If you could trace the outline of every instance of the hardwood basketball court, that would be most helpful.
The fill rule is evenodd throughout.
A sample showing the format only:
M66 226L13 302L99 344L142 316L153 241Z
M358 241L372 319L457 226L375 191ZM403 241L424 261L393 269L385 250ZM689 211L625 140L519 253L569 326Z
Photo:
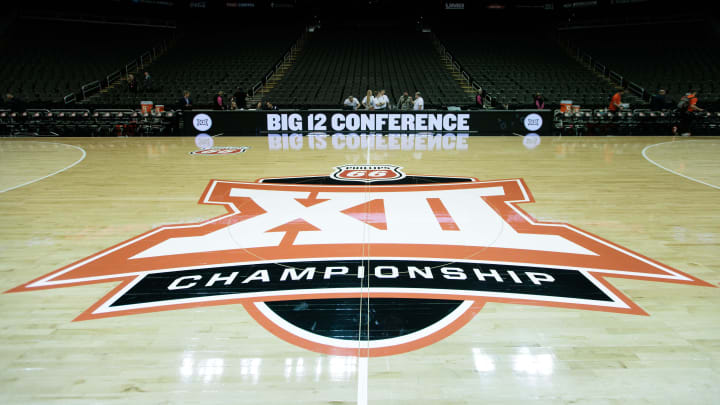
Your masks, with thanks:
M542 138L538 146L523 137L455 137L355 138L343 137L215 137L214 147L248 147L200 154L193 138L7 138L0 140L0 205L3 215L0 251L0 288L11 293L0 294L0 404L93 404L97 403L310 404L642 403L713 404L720 395L720 232L720 138L650 137ZM376 288L372 284L396 277L393 266L373 267L373 261L399 257L442 258L444 263L432 268L433 282L460 280L461 269L474 259L497 264L504 253L512 264L548 265L517 282L511 266L494 275L499 286L546 287L578 268L577 276L614 297L605 307L570 298L542 297L533 291L457 293L456 302L452 290ZM358 249L349 274L360 265L372 276L356 276L356 287L315 293L251 292L245 286L271 284L286 265L248 276L243 285L227 273L213 281L190 270L205 266L250 261L272 267L277 253L297 260L320 259L347 245ZM296 178L330 176L342 165L395 165L407 181L423 176L426 184L369 182L321 183ZM477 211L493 219L476 232L489 238L475 247L461 242L423 242L432 233L459 239ZM244 226L272 215L283 216L282 205L291 200L300 221L282 221L252 238ZM329 242L334 248L293 250L330 227L343 225L349 234ZM336 200L358 200L345 207L323 226L321 210ZM323 284L348 276L336 263L333 271L318 267L316 277ZM411 218L415 194L428 203L427 218ZM236 285L226 298L194 287ZM354 340L335 333L333 325L357 324ZM462 208L465 192L481 193L477 208ZM150 283L148 272L170 270L179 275ZM292 314L305 311L316 317L319 330ZM157 294L159 282L166 291L190 294L176 300ZM510 203L492 198L511 191L521 197ZM370 342L380 328L388 347ZM469 267L462 277L485 280ZM401 319L381 317L395 306ZM218 238L202 239L205 225ZM133 295L126 309L112 307ZM445 183L445 178L466 178L467 182ZM268 239L277 246L254 246ZM411 334L408 319L420 326ZM398 240L382 239L396 231ZM554 229L549 237L538 229Z

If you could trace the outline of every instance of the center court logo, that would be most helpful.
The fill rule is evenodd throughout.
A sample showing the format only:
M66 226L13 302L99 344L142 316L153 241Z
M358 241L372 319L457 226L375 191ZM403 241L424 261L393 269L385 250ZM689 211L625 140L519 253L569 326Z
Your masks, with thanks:
M487 301L647 315L644 311L607 281L607 276L708 286L705 282L567 224L538 222L517 206L534 201L523 179L480 181L474 178L405 175L397 165L347 165L336 167L333 175L262 179L256 182L211 180L200 198L200 204L224 206L228 213L204 222L161 226L15 288L11 292L65 287L92 283L122 281L115 289L75 319L85 320L192 307L240 303L254 319L279 338L317 352L357 356L359 339L367 343L369 356L390 355L414 350L437 342L469 322ZM386 171L380 176L399 177L368 185L373 171Z
M201 112L200 114L195 115L192 122L195 129L202 132L208 131L212 126L212 120L210 116Z
M526 129L533 132L538 130L542 127L543 123L543 119L540 115L535 113L531 113L524 118L523 122Z

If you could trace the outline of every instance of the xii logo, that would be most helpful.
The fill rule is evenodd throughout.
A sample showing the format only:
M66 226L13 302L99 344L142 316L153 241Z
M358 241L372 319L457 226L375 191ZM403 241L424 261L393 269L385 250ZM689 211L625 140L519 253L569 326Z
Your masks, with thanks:
M83 320L209 305L240 303L258 322L279 337L309 350L337 354L356 355L359 340L366 342L371 356L396 354L424 347L449 335L471 320L486 302L515 303L634 314L647 314L606 280L606 276L700 285L709 284L567 224L537 222L517 205L534 201L522 179L480 181L470 178L423 176L406 176L397 165L338 166L331 176L266 179L254 183L214 180L209 183L199 203L225 206L227 214L203 222L159 227L13 289L17 292L120 280L121 284L76 319ZM328 308L355 309L342 312L328 311Z

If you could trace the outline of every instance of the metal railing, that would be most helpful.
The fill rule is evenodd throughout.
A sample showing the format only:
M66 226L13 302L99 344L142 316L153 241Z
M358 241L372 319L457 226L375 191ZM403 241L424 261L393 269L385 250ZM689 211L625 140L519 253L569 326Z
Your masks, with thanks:
M125 75L127 75L131 73L131 72L134 73L138 71L138 61L136 60L134 60L126 64L124 69L125 71Z
M158 56L166 53L168 49L168 42L164 40L149 50L144 52L135 59L125 64L122 68L109 73L101 79L92 81L81 86L79 96L74 93L70 93L63 98L64 104L69 104L86 99L101 90L110 86L114 83L120 80L124 76L144 70L146 66L156 60Z
M150 51L146 51L146 52L140 55L139 60L140 69L144 71L145 65L146 64L148 64L152 62L152 57L150 53Z
M630 91L638 96L647 102L651 96L644 87L634 82L627 80L624 76L617 72L609 69L606 65L596 60L588 53L582 50L579 47L574 49L577 59L581 62L586 64L592 70L601 74L606 77L611 81L622 87L626 87ZM572 52L574 47L570 41L563 41L562 44L568 48Z
M68 109L62 108L64 109L54 109L50 110L50 112L55 113L85 113L89 114L91 110L87 109Z
M263 86L263 82L261 81L260 81L253 85L252 90L252 95L254 96Z
M627 88L631 91L638 95L644 100L648 100L650 97L646 89L636 83L632 82L628 82L627 84Z
M597 72L602 74L603 75L607 75L607 67L604 65L598 62L594 62L593 65L593 67Z
M76 101L76 97L75 93L69 93L63 97L63 100L64 104L68 104L72 103Z
M265 86L279 70L288 63L290 58L297 52L301 44L306 40L308 31L307 28L300 37L290 48L263 77L264 78L252 87L250 96L253 97L260 93L264 94Z
M433 41L435 44L436 48L445 62L450 66L453 71L460 73L466 85L472 88L477 92L481 91L482 85L474 79L470 73L466 71L455 57L451 54L437 37L433 33ZM487 93L483 105L490 105L495 101L495 97Z
M99 80L95 80L95 81L90 82L81 86L81 92L83 99L86 99L88 96L96 91L99 91L101 87L100 85L100 81Z
M121 77L121 71L119 70L116 71L111 73L107 75L105 79L107 84L113 83L115 81L120 79Z

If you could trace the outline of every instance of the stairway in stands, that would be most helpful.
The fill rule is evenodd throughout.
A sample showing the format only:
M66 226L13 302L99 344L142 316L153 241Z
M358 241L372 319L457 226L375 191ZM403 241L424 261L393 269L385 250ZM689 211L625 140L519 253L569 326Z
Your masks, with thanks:
M166 42L164 40L162 46L158 46L158 51L153 54L146 52L149 58L149 59L141 63L143 65L136 64L134 71L128 72L124 75L119 75L113 80L107 83L106 87L100 89L100 91L88 97L83 103L87 104L91 104L98 101L104 95L109 93L119 86L126 88L128 85L127 73L132 73L140 86L144 79L143 71L148 71L153 64L175 46L176 42L174 39ZM138 60L142 61L142 55Z
M454 66L451 59L445 55L443 51L444 47L437 37L433 33L433 44L443 64L451 77L454 79L467 95L474 98L476 92L468 80L465 78L460 70Z
M298 40L293 48L292 48L288 57L261 88L261 89L252 96L247 99L247 105L251 108L255 108L258 102L264 99L267 94L281 81L286 73L294 64L301 53L305 44L309 37L309 33L305 32Z
M474 96L476 92L466 79L464 77L460 71L455 68L449 60L445 59L444 58L443 63L446 68L455 81L458 83L465 93L471 96Z
M578 55L577 50L572 48L567 41L558 41L559 46L563 49L568 56L577 62L584 67L589 71L595 76L607 83L614 89L617 91L621 90L623 87L619 84L611 79L610 77L603 74L594 69L591 65L586 62ZM633 94L628 94L625 96L625 100L631 100L635 103L640 100Z

